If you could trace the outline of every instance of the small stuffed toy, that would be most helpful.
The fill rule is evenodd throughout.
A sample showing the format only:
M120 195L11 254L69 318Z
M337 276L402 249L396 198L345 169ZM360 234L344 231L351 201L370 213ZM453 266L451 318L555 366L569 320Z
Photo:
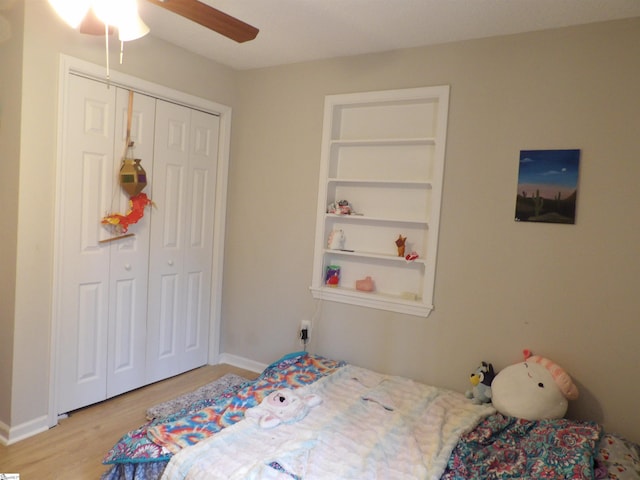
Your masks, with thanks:
M311 408L321 403L322 399L316 395L308 395L304 397L299 396L292 389L279 389L270 394L257 406L246 411L246 417L257 418L261 427L266 429L274 427L282 423L293 423L298 421L305 417Z
M524 350L525 361L507 367L499 372L492 383L493 405L503 415L521 418L528 420L555 419L564 417L568 407L568 400L578 399L579 391L569 376L561 367L550 360L537 355L531 355L530 351Z
M472 403L477 404L490 403L492 398L492 392L491 385L495 377L495 373L492 364L483 361L476 371L470 375L470 381L472 385L472 390L465 391L465 396L470 399L472 399Z

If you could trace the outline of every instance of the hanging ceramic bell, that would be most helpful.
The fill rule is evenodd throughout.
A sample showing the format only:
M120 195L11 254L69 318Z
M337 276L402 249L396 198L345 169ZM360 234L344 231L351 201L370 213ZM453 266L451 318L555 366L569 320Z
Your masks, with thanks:
M124 191L128 193L130 196L134 196L140 193L147 186L146 172L140 164L141 159L124 158L121 167L119 176L120 180L120 184Z

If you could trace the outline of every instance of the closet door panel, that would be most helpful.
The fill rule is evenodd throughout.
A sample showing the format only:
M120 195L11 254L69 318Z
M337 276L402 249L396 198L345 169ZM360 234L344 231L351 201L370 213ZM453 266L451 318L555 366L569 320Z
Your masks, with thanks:
M201 272L188 273L187 283L186 304L187 309L186 314L186 324L184 343L186 352L190 352L198 349L202 346L200 340L203 336L201 329L201 320L203 316L202 308L203 302L203 281Z
M162 233L162 246L166 249L172 249L177 252L180 248L182 244L182 228L184 224L183 217L185 208L183 200L184 198L184 172L185 168L181 165L172 165L170 164L165 166L163 179L158 180L165 184L160 196L165 199L174 199L164 204L164 212L160 214L162 217L163 226ZM162 176L161 172L158 176Z
M161 287L159 301L159 319L158 326L159 330L158 353L158 359L174 359L177 353L176 346L176 331L179 313L179 299L180 293L179 288L179 276L174 274L170 274L161 276Z
M104 302L104 286L103 282L80 284L78 290L78 318L83 320L77 324L77 342L75 350L76 354L75 383L82 384L96 382L103 383L102 354L104 350L100 344L101 340L102 327L104 323L104 317L101 312Z
M207 361L211 305L211 293L214 213L219 131L219 117L192 110L188 182L188 190L190 194L187 204L189 215L187 219L185 249L185 270L187 278L187 291L185 295L188 300L188 307L186 311L187 327L183 338L185 353L182 360L184 370L191 369L203 364Z
M218 117L158 100L156 121L157 131L155 146L154 181L158 209L152 219L150 264L147 381L155 381L206 364L208 350L208 339L210 316L213 219L215 195L215 173L217 169L218 134Z
M144 215L137 223L130 225L128 233L134 233L133 237L118 240L110 243L110 299L109 320L107 397L111 397L144 385L146 378L146 332L150 221L150 209L147 208ZM124 214L130 210L129 196L119 185L117 180L122 159L127 153L135 158L142 159L140 163L145 170L148 179L152 178L153 170L155 115L155 99L138 93L134 93L131 121L131 139L134 143L133 149L127 151L126 146L129 91L117 88L116 101L115 154L112 170L115 186L112 196L112 211ZM153 199L153 183L149 181L143 192Z
M151 223L149 285L147 361L147 382L153 382L181 372L180 359L180 330L184 320L182 314L184 310L184 231L185 227L188 154L190 110L184 107L158 100L156 107L156 130L154 164L154 199L158 207L153 213Z
M135 358L134 340L136 336L136 316L135 307L136 289L135 280L126 279L115 282L115 321L113 326L114 334L113 333L114 340L113 345L110 345L110 358L113 364L110 374L119 374L134 368L136 363Z
M109 247L98 242L107 236L99 221L108 208L113 184L112 175L115 89L107 89L103 84L75 76L69 76L69 97L63 153L63 179L61 185L61 221L58 227L63 237L61 252L63 260L60 264L60 292L58 354L57 403L59 414L102 400L106 397L106 346L109 300Z

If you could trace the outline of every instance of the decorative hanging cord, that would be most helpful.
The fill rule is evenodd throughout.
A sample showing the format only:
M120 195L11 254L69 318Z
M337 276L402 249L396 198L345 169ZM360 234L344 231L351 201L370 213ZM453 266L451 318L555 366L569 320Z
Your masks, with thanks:
M133 158L133 152L134 142L131 141L132 118L133 112L134 92L130 89L128 92L128 106L127 111L126 138L124 148L122 155L121 168L125 158L129 155L130 158ZM113 187L110 205L110 211L114 211L114 205L117 197L118 189L121 188L120 182L116 182Z
M106 72L107 88L110 88L110 77L109 56L109 27L107 23L105 23L105 42L106 64Z
M133 147L133 142L131 142L131 128L132 122L133 108L134 92L131 90L129 90L128 103L127 119L126 136L126 140L125 153L126 155L126 151L129 147Z

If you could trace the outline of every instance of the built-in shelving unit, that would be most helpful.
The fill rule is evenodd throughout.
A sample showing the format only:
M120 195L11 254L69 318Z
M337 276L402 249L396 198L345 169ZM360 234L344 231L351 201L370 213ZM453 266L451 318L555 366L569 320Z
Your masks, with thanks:
M433 295L444 162L449 86L419 88L326 96L313 275L311 292L317 298L427 317L433 308ZM326 274L328 266L340 266L340 279L337 285L327 285ZM417 258L408 260L399 254L395 241L400 235L407 238L405 255L416 252ZM327 208L341 200L349 201L350 214L334 213ZM328 244L332 231L343 231L344 242L339 249ZM373 291L356 290L356 281L371 277L375 286Z

